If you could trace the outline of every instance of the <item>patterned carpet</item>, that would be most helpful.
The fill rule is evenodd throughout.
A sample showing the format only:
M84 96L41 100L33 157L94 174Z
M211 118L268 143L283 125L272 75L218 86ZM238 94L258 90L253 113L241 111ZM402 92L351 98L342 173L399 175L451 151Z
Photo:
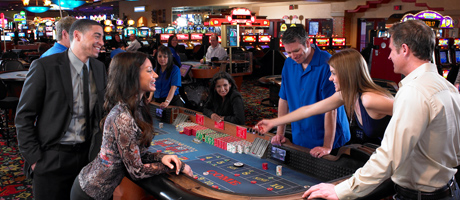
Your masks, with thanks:
M0 143L1 148L0 157L0 200L26 200L33 199L32 190L32 181L26 178L22 170L24 161L20 155L16 142L10 142L10 147L7 146L5 141L1 140ZM277 107L268 107L261 105L261 100L268 97L269 93L269 89L260 85L256 78L246 78L243 80L241 91L245 104L245 108L246 126L253 126L260 120L264 118L272 118L277 116Z
M253 126L259 121L265 118L272 118L277 117L277 107L269 107L260 104L262 100L269 97L269 89L258 82L258 79L249 77L250 78L245 78L242 84L241 93L243 97L244 102L246 122L246 126Z
M33 199L32 192L32 181L29 179L27 179L22 170L22 167L24 162L19 153L16 143L10 141L10 147L7 146L5 141L1 140L0 143L1 147L0 158L0 200L26 200Z

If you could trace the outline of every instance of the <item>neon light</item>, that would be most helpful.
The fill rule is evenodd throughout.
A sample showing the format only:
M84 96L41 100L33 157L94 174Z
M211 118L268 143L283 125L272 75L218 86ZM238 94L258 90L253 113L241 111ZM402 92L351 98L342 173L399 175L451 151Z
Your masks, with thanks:
M27 6L25 7L24 7L27 11L35 13L42 13L47 11L51 8L50 7L42 6Z

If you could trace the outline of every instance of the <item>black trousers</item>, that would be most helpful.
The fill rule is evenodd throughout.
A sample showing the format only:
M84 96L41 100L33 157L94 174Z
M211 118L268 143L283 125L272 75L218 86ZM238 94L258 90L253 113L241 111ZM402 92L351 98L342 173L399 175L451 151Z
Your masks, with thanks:
M41 159L37 163L33 172L33 195L36 200L63 200L70 199L70 192L74 181L80 171L88 162L88 148L75 151L65 151L57 149L52 149L44 151Z
M93 198L92 198L85 193L81 188L80 183L78 177L76 177L73 184L71 191L70 199L73 200L93 200Z
M184 107L184 102L181 100L180 95L174 95L174 96L169 105L174 106ZM165 98L155 98L155 102L160 103L164 102L167 99Z

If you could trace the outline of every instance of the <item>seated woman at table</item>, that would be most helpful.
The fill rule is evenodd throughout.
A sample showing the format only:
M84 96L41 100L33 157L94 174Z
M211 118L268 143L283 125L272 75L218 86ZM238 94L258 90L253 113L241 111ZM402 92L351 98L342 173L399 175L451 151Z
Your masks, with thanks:
M215 74L211 80L210 91L211 91L203 110L204 115L218 122L225 121L240 125L244 125L245 123L244 105L242 97L238 90L235 82L231 75L226 72L221 71Z
M168 40L168 47L170 48L172 55L174 59L173 61L176 66L181 67L181 62L180 57L177 52L178 44L178 39L176 35L174 34L175 35L171 35Z
M115 189L126 175L135 180L147 178L160 174L173 171L177 174L182 172L190 176L193 175L190 167L184 163L175 155L168 155L157 152L154 153L147 151L153 138L153 122L147 106L145 104L144 93L149 91L152 92L155 90L155 80L158 76L153 70L150 62L145 54L138 52L128 52L116 55L112 61L109 68L108 82L105 97L104 109L107 114L102 122L103 130L103 139L100 152L94 160L82 169L76 178L72 187L71 194L71 200L90 199L110 199Z
M160 103L160 107L164 108L170 105L175 106L179 106L183 107L184 103L179 94L179 87L181 87L181 76L179 67L173 64L173 60L171 52L169 48L162 45L158 48L156 53L157 57L157 61L156 66L154 70L160 76L157 80L155 85L156 89L153 96L155 98L155 102Z
M265 119L257 123L256 127L261 133L265 133L275 126L296 121L333 110L344 105L349 119L356 120L359 127L363 130L364 134L351 134L352 140L373 143L380 145L385 130L391 118L394 98L387 90L375 84L370 76L366 62L359 52L353 49L345 49L333 55L328 62L330 66L331 75L329 80L334 82L336 93L330 97L314 104L302 107L282 117L269 120ZM283 136L277 135L272 138L272 144L281 145L285 140ZM318 155L311 155L316 157Z

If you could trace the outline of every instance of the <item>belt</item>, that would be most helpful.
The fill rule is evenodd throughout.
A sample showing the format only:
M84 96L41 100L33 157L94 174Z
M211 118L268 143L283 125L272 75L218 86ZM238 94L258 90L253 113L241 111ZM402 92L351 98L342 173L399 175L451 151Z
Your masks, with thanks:
M435 200L440 199L446 197L452 196L454 195L453 191L457 189L455 184L456 182L454 178L452 178L445 186L433 192L424 192L416 190L414 190L402 187L396 184L395 185L396 194L408 199L431 200Z
M49 146L45 149L52 150L68 152L79 152L86 151L88 146L87 143L79 143L75 144L57 144L50 146Z

